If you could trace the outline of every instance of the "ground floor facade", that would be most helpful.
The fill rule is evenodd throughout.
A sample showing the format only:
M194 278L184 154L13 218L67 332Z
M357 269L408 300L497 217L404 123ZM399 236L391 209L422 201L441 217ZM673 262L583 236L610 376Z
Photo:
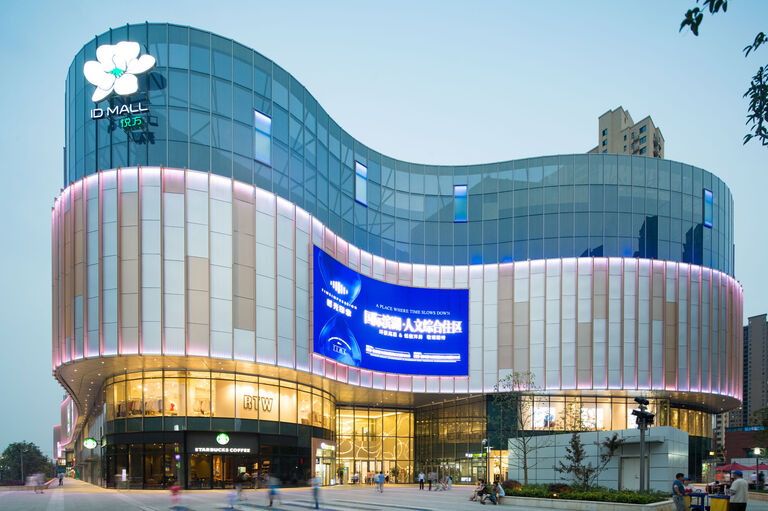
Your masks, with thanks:
M125 372L105 379L98 413L83 420L67 449L73 465L84 480L107 487L135 489L163 489L175 481L187 489L233 488L240 479L253 488L261 487L271 475L288 485L306 485L312 477L319 477L324 485L370 483L374 474L383 473L389 483L414 483L420 472L451 478L454 484L473 484L479 479L502 481L514 476L515 459L508 447L510 440L524 435L547 436L574 432L587 433L634 429L633 401L630 397L580 394L547 394L526 396L525 407L504 408L498 394L446 395L436 402L411 406L390 406L342 402L334 392L301 381L235 372L161 370ZM712 414L676 405L668 396L650 399L650 410L656 414L656 427L685 432L688 473L697 480L701 477L701 465L711 446ZM95 440L89 449L86 439Z

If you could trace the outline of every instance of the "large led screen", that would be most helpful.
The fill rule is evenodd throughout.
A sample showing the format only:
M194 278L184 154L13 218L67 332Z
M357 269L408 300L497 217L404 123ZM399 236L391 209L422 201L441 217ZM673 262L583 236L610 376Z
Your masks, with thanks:
M432 289L401 286L382 282L360 274L340 263L318 248L313 246L313 290L314 352L351 366L392 373L419 375L468 376L468 289Z

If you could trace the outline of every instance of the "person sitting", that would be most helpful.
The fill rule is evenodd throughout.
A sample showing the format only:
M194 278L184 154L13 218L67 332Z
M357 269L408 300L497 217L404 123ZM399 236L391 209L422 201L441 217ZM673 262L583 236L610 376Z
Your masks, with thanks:
M484 505L486 500L490 500L494 505L497 505L497 502L494 490L485 483L482 490L479 494L480 496L480 503Z
M505 492L501 484L499 483L495 483L495 487L496 497L497 503L500 503L501 499L501 497L505 497Z
M692 481L689 477L685 477L684 480L684 486L685 492L689 494L695 492L696 488L692 485Z
M479 496L480 491L483 489L483 480L479 479L477 482L475 489L474 489L472 497L470 497L469 501L477 501Z

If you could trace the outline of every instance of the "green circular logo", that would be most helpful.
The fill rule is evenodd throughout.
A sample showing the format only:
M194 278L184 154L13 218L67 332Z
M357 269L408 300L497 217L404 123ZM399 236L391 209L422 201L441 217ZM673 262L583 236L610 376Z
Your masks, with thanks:
M219 433L221 434L217 435L216 440L220 445L225 445L230 442L228 441L230 440L229 436L225 433Z
M96 440L92 438L86 438L83 443L84 447L91 449L96 448L97 444Z

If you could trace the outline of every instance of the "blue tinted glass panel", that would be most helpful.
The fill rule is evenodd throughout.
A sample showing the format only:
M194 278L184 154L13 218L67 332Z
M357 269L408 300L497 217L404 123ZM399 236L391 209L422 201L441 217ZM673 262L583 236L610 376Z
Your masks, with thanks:
M367 167L356 161L355 162L355 200L361 204L367 206Z
M454 185L454 222L467 222L467 185Z
M254 150L254 158L266 164L271 164L271 118L260 112L254 110L254 128L255 133Z
M703 223L705 227L709 228L713 228L713 192L707 189L703 189Z

